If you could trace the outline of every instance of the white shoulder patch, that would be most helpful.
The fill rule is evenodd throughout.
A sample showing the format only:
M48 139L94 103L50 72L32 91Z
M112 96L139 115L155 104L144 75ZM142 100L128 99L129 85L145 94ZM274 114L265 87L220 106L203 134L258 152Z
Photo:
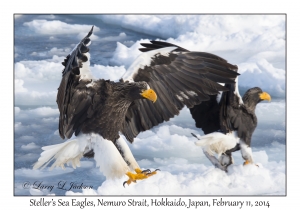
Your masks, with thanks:
M130 82L134 82L134 78L137 74L139 69L144 69L145 66L150 66L152 59L156 54L160 54L166 56L172 51L176 49L178 47L167 47L159 49L148 51L149 52L145 52L138 56L125 73L122 77L125 83L126 81Z
M220 102L222 95L223 91L219 91L219 92L216 99L218 104L219 102L220 104ZM222 83L218 83L223 86L226 84Z
M235 80L236 84L235 83L236 87L234 93L236 95L239 97L239 105L242 105L243 103L242 97L241 97L239 93L238 82L238 78L237 76Z

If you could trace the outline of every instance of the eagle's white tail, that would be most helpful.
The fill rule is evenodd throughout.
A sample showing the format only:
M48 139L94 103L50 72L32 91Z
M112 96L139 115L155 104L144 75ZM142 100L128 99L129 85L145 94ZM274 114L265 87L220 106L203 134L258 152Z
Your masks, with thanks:
M129 171L135 171L133 170L140 167L134 158L128 146L125 141L122 137L116 140L116 146L112 141L104 139L101 135L96 134L81 134L75 139L71 139L63 143L44 147L41 149L45 150L41 153L40 157L33 167L35 169L44 168L53 160L55 161L50 168L51 170L55 167L60 167L64 168L64 164L72 163L73 168L80 167L80 160L85 153L93 149L94 153L94 158L96 162L96 166L100 167L100 170L106 178L120 178L125 175ZM120 153L121 150L122 156Z
M34 164L33 169L44 168L53 160L55 160L55 161L50 168L50 170L54 168L55 167L60 167L64 168L64 164L69 163L71 163L73 168L80 167L80 159L82 158L85 151L87 145L87 141L79 138L75 139L71 139L63 143L59 144L42 147L43 151L40 156L40 157L36 163Z
M214 132L210 134L208 134L200 137L196 137L200 140L195 142L196 145L199 146L204 147L202 148L210 154L208 155L212 155L215 153L219 155L223 153L229 149L233 148L239 140L236 136L236 134L231 134L229 133L225 135L225 134L218 132Z

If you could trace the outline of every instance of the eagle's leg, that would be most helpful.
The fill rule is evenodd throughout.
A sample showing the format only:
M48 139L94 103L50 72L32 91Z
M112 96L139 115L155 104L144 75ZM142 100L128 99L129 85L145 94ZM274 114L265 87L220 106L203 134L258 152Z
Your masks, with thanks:
M114 143L114 144L125 161L130 169L135 171L137 173L133 173L129 171L125 174L130 178L122 184L125 186L126 182L128 185L132 183L132 182L136 182L136 180L140 180L145 179L157 173L156 171L160 169L155 169L157 170L150 172L152 171L148 169L144 170L141 170L132 153L126 142L125 142L123 138L118 138Z
M243 142L240 145L242 156L245 161L243 164L243 165L254 164L254 163L252 155L252 150L250 146ZM258 165L255 164L257 167Z
M221 164L218 159L214 156L209 154L206 150L203 149L203 151L205 155L215 167L220 169L226 172L227 172L227 167L226 167L222 165Z
M234 161L231 153L224 153L220 156L219 160L221 165L227 168L226 169L227 171L228 166L232 164L233 164Z

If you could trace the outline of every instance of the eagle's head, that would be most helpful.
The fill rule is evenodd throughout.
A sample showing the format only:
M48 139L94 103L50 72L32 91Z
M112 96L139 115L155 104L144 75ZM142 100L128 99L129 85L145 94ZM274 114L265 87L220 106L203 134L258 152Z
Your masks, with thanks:
M243 101L245 105L251 109L255 109L256 105L260 102L264 100L266 100L271 101L271 97L267 92L263 92L261 88L257 87L255 87L246 91L246 92L243 97Z
M157 96L154 90L150 88L147 82L142 81L140 82L136 82L130 83L126 82L125 85L125 89L127 90L127 94L126 94L129 99L133 101L135 100L142 99L147 99L153 102L153 103L157 100Z

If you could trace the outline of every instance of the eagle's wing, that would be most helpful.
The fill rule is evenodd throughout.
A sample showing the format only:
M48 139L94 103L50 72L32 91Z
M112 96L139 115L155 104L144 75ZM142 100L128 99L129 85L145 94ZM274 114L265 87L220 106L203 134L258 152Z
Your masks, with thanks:
M210 95L210 100L206 101L194 106L195 107L190 108L190 112L192 116L195 121L195 124L197 128L201 128L203 130L204 134L207 134L220 130L220 107L219 103L217 99L217 95Z
M210 96L210 100L202 102L201 104L196 105L190 109L191 114L196 123L196 127L203 129L204 134L208 134L216 131L220 131L226 134L233 131L237 131L238 137L243 139L247 144L250 144L252 129L253 131L253 114L249 113L248 109L244 106L242 98L239 93L238 86L238 78L236 78L234 83L228 83L223 85L229 90L225 92L221 92L217 95Z
M223 93L220 102L220 130L225 133L236 131L238 137L242 139L249 146L251 142L251 137L253 132L255 128L255 125L257 121L255 115L246 108L243 102L242 98L239 94L238 86L237 82L234 84L228 84L224 85L230 90Z
M190 108L190 112L195 122L197 128L201 128L203 130L204 134L208 134L213 132L220 131L224 133L228 133L229 132L237 129L237 127L233 128L232 121L239 118L241 114L241 106L243 103L241 96L239 95L238 84L238 78L236 78L234 83L228 83L223 85L229 90L225 92L219 92L219 94L210 96L210 100L202 102L203 103L193 106L195 107ZM237 71L237 69L234 70Z
M137 100L128 109L123 125L122 132L127 139L132 142L133 140L140 132L145 131L179 114L179 112L185 105L190 108L197 104L210 99L210 95L215 95L222 91L228 90L218 83L233 83L238 74L236 71L237 67L229 63L225 60L215 55L203 52L191 52L185 49L169 43L156 41L151 41L152 44L141 44L146 47L140 50L145 52L138 57L130 67L122 78L124 82L131 82L146 81L152 89L156 91L158 98L156 102L152 103L148 100Z
M88 54L89 48L86 46L90 44L90 37L93 30L93 26L87 36L80 41L62 63L65 67L62 73L62 79L60 85L58 89L57 98L57 102L60 114L59 119L59 133L62 139L66 138L70 138L75 131L76 136L79 132L82 124L85 119L90 115L92 115L93 106L91 105L92 100L96 100L93 96L94 94L92 89L87 89L84 81L79 81L80 77L80 70L85 64L88 60Z

